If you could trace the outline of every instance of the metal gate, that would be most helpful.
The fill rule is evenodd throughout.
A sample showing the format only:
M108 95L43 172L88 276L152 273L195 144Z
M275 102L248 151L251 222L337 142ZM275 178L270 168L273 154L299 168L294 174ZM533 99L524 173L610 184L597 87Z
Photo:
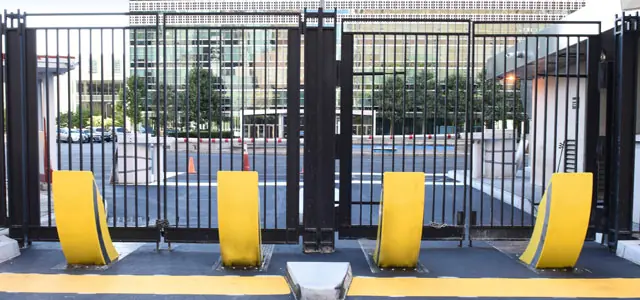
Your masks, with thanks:
M267 243L298 243L300 144L298 126L285 126L282 115L288 115L289 122L299 123L300 111L301 14L297 13L216 13L73 14L7 14L2 29L6 49L7 81L9 188L8 207L0 204L0 222L7 221L11 236L25 243L40 240L58 240L52 203L51 170L91 170L106 204L111 236L115 241L218 242L217 205L217 170L255 171L259 173L262 239ZM278 129L274 138L260 138L250 134L275 123ZM73 18L86 21L87 26L50 27Z
M538 203L552 172L597 172L596 155L600 98L598 88L598 65L600 54L600 25L596 22L473 22L466 20L395 19L342 19L340 134L342 138L339 146L340 178L339 234L341 238L375 238L381 204L383 172L424 172L426 176L423 239L474 240L528 239L531 235ZM594 237L594 215L588 238Z

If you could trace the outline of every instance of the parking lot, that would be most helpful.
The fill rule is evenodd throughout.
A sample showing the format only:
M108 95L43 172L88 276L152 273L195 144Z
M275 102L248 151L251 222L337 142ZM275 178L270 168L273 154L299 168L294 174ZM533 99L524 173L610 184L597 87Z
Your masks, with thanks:
M217 227L217 170L242 170L242 153L240 149L209 153L203 150L209 146L204 144L202 152L166 150L166 182L134 185L114 185L110 183L115 147L114 143L76 144L61 143L54 146L59 147L60 169L65 170L92 170L98 187L108 204L110 225L115 221L117 226L128 226L143 227L155 225L157 219L167 219L171 225L177 224L183 227L206 228ZM354 150L352 168L352 201L362 203L352 205L352 224L373 225L377 224L383 172L394 171L411 171L425 172L425 223L454 224L456 212L464 210L465 200L472 199L472 209L478 211L478 221L484 224L531 225L531 216L508 204L511 199L502 201L463 184L461 178L456 181L446 177L447 171L465 168L464 154L443 155L435 153L413 156L411 152L402 153L374 154ZM286 174L287 166L285 152L269 149L248 147L250 169L259 172L261 219L263 228L285 228L286 197L287 185ZM188 174L188 161L193 158L196 174ZM336 189L341 188L338 179L339 162L336 160ZM302 190L304 172L302 172L300 186ZM126 166L132 171L136 166ZM304 158L301 153L301 165Z

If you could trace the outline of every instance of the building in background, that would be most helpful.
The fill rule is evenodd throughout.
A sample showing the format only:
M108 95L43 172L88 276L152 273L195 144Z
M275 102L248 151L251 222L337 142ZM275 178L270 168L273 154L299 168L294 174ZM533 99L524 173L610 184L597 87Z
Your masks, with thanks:
M305 9L318 9L320 0L255 0L237 1L215 0L187 1L129 0L130 26L150 26L146 29L131 29L130 37L128 73L144 80L149 97L160 99L160 103L169 103L161 110L175 112L174 123L169 116L165 119L179 130L189 127L211 128L249 137L283 137L286 131L287 31L271 29L266 26L296 24L297 18L282 16L209 16L197 13L221 11L301 12ZM541 24L516 24L512 21L556 21L585 6L586 0L455 1L451 0L326 0L326 9L337 9L338 21L334 24L337 31L354 31L368 33L354 36L354 71L373 75L354 78L354 114L361 119L354 123L354 134L389 134L393 126L380 122L374 97L390 74L400 75L408 86L412 85L419 72L429 72L444 78L454 75L465 76L468 69L477 74L486 67L486 58L517 42L517 38L475 40L476 49L469 49L468 36L449 37L441 36L410 38L382 34L386 32L470 32L469 26L463 22L347 22L342 26L342 19L433 19L491 21L496 23L479 25L476 30L483 33L521 33L534 32L540 29ZM188 81L199 70L209 75L216 88L199 94L211 102L196 100L189 101L189 112L199 108L197 115L213 115L211 119L197 117L186 113L186 101L179 102L199 84ZM194 15L168 16L166 24L152 15L135 15L136 12L192 12ZM176 96L159 97L153 94L164 82ZM436 130L440 125L433 119L431 126L412 133ZM156 102L150 101L148 116L155 120L154 110ZM341 45L341 35L337 33L338 50ZM235 26L236 29L218 29L222 26ZM242 25L253 29L240 30ZM304 91L300 100L304 105ZM171 106L171 102L178 104L177 108Z

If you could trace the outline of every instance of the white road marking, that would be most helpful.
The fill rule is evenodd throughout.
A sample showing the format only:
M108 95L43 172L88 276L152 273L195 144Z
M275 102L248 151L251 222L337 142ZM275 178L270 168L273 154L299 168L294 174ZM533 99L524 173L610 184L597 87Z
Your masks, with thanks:
M177 182L173 181L169 181L166 185L168 187L186 187L187 185L190 187L197 187L198 185L201 187L217 187L218 183L214 181L210 183L207 181L200 181L202 182L194 181L181 181ZM425 181L425 186L463 186L464 184L460 182L439 182ZM287 182L285 181L259 181L258 186L272 186L287 187ZM382 181L378 180L370 180L366 181L358 180L356 181L351 181L352 184L359 185L382 185ZM149 183L148 186L156 186L158 185L163 186L162 182L161 184L155 183ZM334 183L339 184L340 182L339 180L335 180ZM300 186L304 186L304 182L300 182Z

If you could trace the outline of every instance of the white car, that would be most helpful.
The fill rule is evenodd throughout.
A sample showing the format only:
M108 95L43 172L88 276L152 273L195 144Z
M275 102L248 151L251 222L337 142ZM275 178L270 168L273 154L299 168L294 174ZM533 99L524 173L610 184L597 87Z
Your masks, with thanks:
M84 141L84 140L81 136L80 131L76 129L72 129L70 130L67 128L60 128L57 136L58 142L76 143Z

